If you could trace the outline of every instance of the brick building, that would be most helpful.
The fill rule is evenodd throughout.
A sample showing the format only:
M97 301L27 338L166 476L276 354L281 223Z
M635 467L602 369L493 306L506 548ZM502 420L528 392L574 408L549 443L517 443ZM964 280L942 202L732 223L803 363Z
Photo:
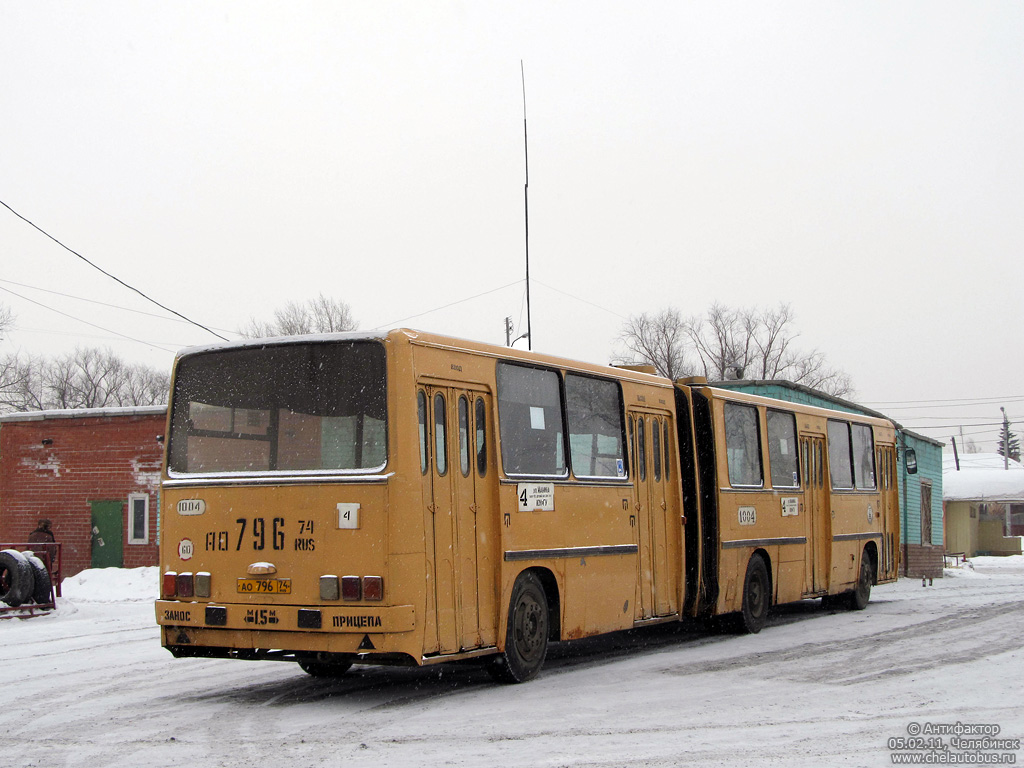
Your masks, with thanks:
M24 542L41 517L50 519L57 541L62 544L62 577L68 577L90 567L134 567L157 564L157 508L166 414L165 406L68 410L10 414L0 417L0 542Z

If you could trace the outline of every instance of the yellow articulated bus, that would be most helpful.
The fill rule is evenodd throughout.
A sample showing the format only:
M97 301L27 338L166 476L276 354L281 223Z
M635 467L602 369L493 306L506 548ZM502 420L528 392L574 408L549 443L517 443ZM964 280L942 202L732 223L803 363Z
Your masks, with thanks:
M293 660L312 676L342 675L353 663L426 664L481 656L497 679L520 683L538 674L550 643L688 617L734 614L741 630L759 632L771 605L815 596L865 607L872 584L896 580L898 565L899 520L895 482L895 434L892 422L715 389L698 380L675 382L642 372L586 364L516 350L401 329L379 334L338 334L241 342L186 350L175 363L161 501L161 596L155 607L163 644L176 656Z

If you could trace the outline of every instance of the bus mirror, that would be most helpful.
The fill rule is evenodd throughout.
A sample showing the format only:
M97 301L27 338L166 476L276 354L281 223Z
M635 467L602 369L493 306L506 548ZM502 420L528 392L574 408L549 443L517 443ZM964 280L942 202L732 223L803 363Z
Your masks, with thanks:
M907 448L904 453L904 461L907 473L910 474L916 474L918 469L916 455L916 450Z

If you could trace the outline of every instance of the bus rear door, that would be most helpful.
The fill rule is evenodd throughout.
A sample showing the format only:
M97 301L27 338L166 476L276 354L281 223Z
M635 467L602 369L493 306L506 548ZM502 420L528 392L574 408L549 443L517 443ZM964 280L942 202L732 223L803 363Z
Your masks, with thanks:
M494 558L490 550L496 540L492 494L488 486L488 476L490 431L486 421L490 412L489 393L454 386L444 387L423 385L418 391L421 431L427 444L426 456L421 456L424 484L426 552L428 581L425 653L452 653L495 643Z

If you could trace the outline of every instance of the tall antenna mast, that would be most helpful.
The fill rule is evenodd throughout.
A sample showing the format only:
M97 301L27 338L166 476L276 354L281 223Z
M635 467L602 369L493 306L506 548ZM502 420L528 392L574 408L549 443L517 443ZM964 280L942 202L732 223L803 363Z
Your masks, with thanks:
M524 196L525 236L526 276L526 299L527 325L526 336L528 343L528 349L532 351L532 330L530 300L529 244L528 203L528 145L525 78L524 66L521 59L521 69L524 111L524 149L525 171Z

